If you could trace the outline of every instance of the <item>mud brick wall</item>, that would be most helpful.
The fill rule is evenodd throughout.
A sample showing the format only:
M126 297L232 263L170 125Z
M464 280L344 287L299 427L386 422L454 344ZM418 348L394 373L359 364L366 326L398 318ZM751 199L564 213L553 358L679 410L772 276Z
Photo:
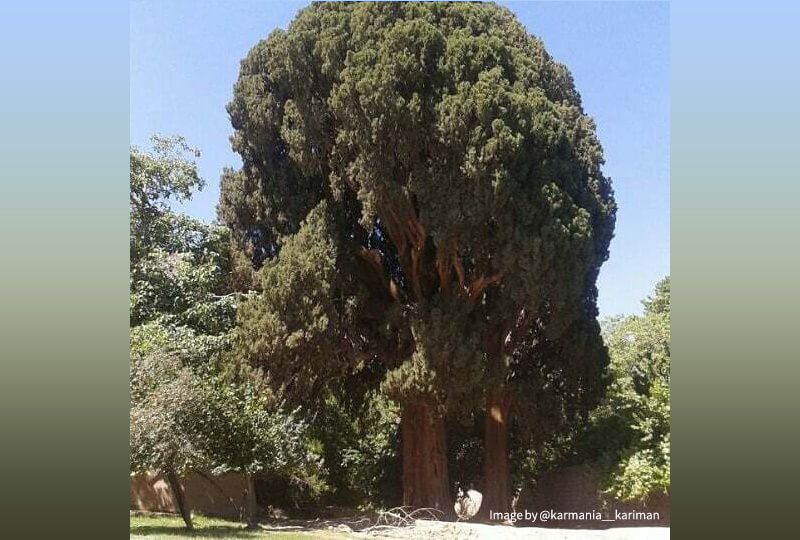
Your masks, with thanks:
M187 501L193 512L211 516L233 519L239 519L244 508L247 485L246 478L240 474L226 474L213 477L213 483L198 474L191 474L181 478ZM159 474L130 476L130 510L156 512L177 512L170 488L164 478Z
M614 518L616 509L620 512L658 512L660 519L656 521L646 520L617 521L613 523L605 521L599 523L582 521L569 522L559 521L551 521L534 525L561 528L571 527L588 528L628 526L641 526L670 525L670 506L669 495L664 493L652 493L644 504L616 501L612 499L601 499L598 487L588 467L581 465L546 472L538 478L533 489L522 491L514 504L516 512L551 510L558 512L590 512L596 510L600 511L605 519Z

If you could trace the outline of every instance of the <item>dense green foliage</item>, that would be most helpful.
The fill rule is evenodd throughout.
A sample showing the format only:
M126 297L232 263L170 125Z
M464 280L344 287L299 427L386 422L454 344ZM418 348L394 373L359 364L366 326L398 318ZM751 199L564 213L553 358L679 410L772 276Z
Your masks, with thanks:
M488 3L316 3L300 11L287 30L277 30L253 47L243 60L228 110L234 130L232 144L244 166L223 172L218 214L231 231L237 249L262 271L261 292L240 309L236 349L245 361L264 370L284 398L317 403L324 387L345 388L357 377L362 391L378 388L402 407L424 416L469 418L481 406L499 413L501 431L489 441L503 441L511 413L524 424L545 415L584 413L602 394L601 372L607 360L596 323L596 279L612 236L616 209L609 179L602 174L603 152L568 71L549 56L539 39L529 34L507 9ZM541 385L559 387L548 404L539 399ZM491 459L506 460L503 442ZM526 438L546 438L543 428ZM433 444L423 437L417 444Z
M347 495L355 503L396 503L399 490L397 464L397 425L388 402L375 399L367 402L364 416L338 404L315 416L305 409L282 412L279 399L261 375L228 356L235 316L249 283L242 286L227 228L202 222L170 210L169 200L186 200L203 185L192 159L200 154L179 137L169 138L155 137L153 153L131 148L131 469L136 472L170 469L179 473L198 470L214 473L230 471L259 474L288 493L274 493L277 498L306 501L332 489L331 496ZM293 258L283 267L294 269L289 275L266 274L266 290L272 306L284 306L295 301L296 281L304 279L296 271L305 259L312 268L324 259L323 253L313 251L307 243L282 251L282 258ZM286 346L269 350L269 354L285 354ZM294 323L297 329L311 318ZM323 469L323 455L329 465ZM310 325L302 328L310 335Z
M512 382L517 389L517 409L523 409L519 416L525 420L515 423L513 433L515 486L519 488L531 482L537 474L558 463L571 454L576 438L585 425L590 413L600 402L604 395L608 381L608 353L600 335L600 327L595 318L587 316L575 321L566 332L557 339L551 339L534 329L530 337L515 354L517 364Z
M297 234L288 240L278 256L267 262L261 271L261 294L242 304L237 332L239 350L247 359L261 359L261 366L269 366L269 374L273 383L290 392L286 393L289 398L299 401L305 398L323 382L342 374L348 367L353 341L365 342L363 337L357 338L353 327L354 305L359 301L355 295L347 295L342 285L351 280L340 264L340 253L331 216L323 202L309 214Z
M131 259L130 292L131 351L130 360L131 409L130 416L131 469L135 471L172 471L176 473L198 470L217 473L228 471L277 474L318 489L321 462L308 438L306 424L293 413L285 413L260 374L235 363L224 353L229 349L239 294L233 290L229 235L226 228L201 222L171 211L169 200L184 200L203 185L192 158L200 155L180 138L154 138L153 154L131 148Z
M489 4L321 3L301 11L287 31L277 30L253 48L244 60L229 111L235 131L233 146L243 159L243 168L223 175L219 214L255 262L283 249L311 251L312 234L322 257L302 260L291 254L269 267L264 277L280 283L293 264L307 264L287 295L302 302L259 300L262 306L243 311L242 326L263 329L258 343L278 344L289 356L267 354L277 349L242 343L245 356L277 372L303 370L307 372L359 366L360 360L381 358L390 370L387 392L433 395L442 405L465 405L490 376L502 382L505 370L485 366L486 341L513 330L522 337L535 322L547 319L546 332L555 337L581 316L586 297L591 304L597 270L606 257L615 215L610 183L601 173L602 156L592 121L584 113L568 72L548 56L539 40L529 35L507 10ZM327 349L334 340L338 362L306 351ZM291 322L310 320L301 331Z
M203 188L205 184L198 174L196 164L190 157L199 157L199 150L188 145L182 136L170 137L152 136L153 152L146 152L132 146L130 153L130 259L132 265L138 261L153 247L170 245L174 240L185 240L189 236L173 234L173 218L180 220L181 218L169 210L169 200L184 201L191 197L193 190ZM179 249L172 251L184 251Z
M322 441L329 482L332 488L330 499L335 505L347 504L375 509L396 507L402 504L400 479L401 473L400 444L400 416L398 408L381 393L369 393L359 407L354 408L338 400L332 392L326 392L326 396L321 405L317 407L311 427L316 436Z
M195 162L186 157L187 152L193 157L199 156L199 151L187 146L182 138L153 137L155 152L144 152L135 147L131 148L130 243L130 323L132 328L152 324L152 330L145 332L134 331L134 338L148 334L163 344L170 333L185 344L196 339L205 342L201 346L217 349L224 347L224 337L233 325L235 314L235 295L231 293L230 275L229 234L226 228L202 222L172 211L168 206L169 200L187 200L194 190L205 185L198 175Z
M130 455L131 470L136 472L163 471L187 472L196 469L208 469L211 465L205 442L194 432L205 404L201 381L189 368L183 368L180 361L168 356L150 355L131 363Z
M642 500L655 491L669 491L670 478L670 281L668 276L657 283L654 295L643 301L645 308L644 315L626 317L619 322L608 337L607 341L611 357L610 372L612 379L606 398L600 406L592 412L589 435L583 443L587 448L587 453L596 457L604 478L607 493L621 500Z
M232 144L244 166L223 171L218 214L223 225L205 223L171 211L169 201L185 200L204 184L192 159L200 154L181 138L155 138L152 153L131 148L131 470L238 471L287 483L292 493L326 494L338 503L382 507L401 505L401 472L440 452L452 487L482 487L503 475L515 478L495 489L495 495L523 485L544 469L577 456L598 462L610 495L639 500L655 489L669 489L669 279L659 283L642 316L597 323L596 281L613 233L616 209L610 182L602 173L602 150L570 76L504 7L481 3L330 3L315 3L300 12L287 30L275 30L245 56L228 110L234 130ZM410 424L428 433L417 441L417 462L404 462L400 450ZM510 457L511 468L481 469L482 461Z
M170 470L180 473L198 470L216 474L233 471L248 474L273 474L292 480L298 489L320 490L321 460L309 443L306 424L293 414L282 412L258 378L241 379L234 382L209 368L185 367L178 358L153 354L137 360L131 365L131 467L138 472Z

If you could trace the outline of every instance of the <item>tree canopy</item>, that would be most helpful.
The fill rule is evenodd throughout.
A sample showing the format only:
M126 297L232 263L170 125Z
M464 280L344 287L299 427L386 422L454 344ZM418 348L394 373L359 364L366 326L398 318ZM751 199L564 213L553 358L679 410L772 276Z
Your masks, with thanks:
M170 210L169 201L187 199L204 184L192 159L200 155L180 137L154 137L154 152L146 152L131 147L130 386L130 467L135 472L162 471L170 484L188 528L192 519L181 493L179 475L194 471L213 473L236 471L251 475L261 473L278 474L304 484L316 483L321 470L321 460L308 439L307 426L295 413L284 408L259 373L228 356L238 301L247 295L237 291L227 228L214 224L207 224Z
M588 448L587 454L597 459L603 473L606 492L621 500L644 500L655 491L669 491L670 481L670 279L668 275L656 284L654 294L643 301L645 313L641 316L628 316L619 323L607 339L611 360L610 367L611 383L604 401L592 412L588 437L582 444Z
M239 351L248 361L265 369L282 388L314 388L365 370L402 406L404 441L431 459L405 464L403 473L416 474L405 490L427 495L406 497L408 503L447 508L444 418L483 405L487 414L487 464L507 461L507 432L515 391L510 381L527 370L512 359L534 328L544 339L557 340L596 315L596 277L608 254L616 210L609 179L602 174L602 149L567 68L551 59L538 38L531 36L506 8L484 3L333 3L315 3L301 11L286 31L278 29L253 47L243 61L228 110L234 130L232 147L242 158L243 168L223 173L218 211L240 249L263 274L262 291L240 313ZM511 504L508 482L496 488L499 510ZM505 464L499 471L487 470L486 479L509 476ZM435 477L438 486L411 486ZM586 332L600 334L597 326L585 326Z

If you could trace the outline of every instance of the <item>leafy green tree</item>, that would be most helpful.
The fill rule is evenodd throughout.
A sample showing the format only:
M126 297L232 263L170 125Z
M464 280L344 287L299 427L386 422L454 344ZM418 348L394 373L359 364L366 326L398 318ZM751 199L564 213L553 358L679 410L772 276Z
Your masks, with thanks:
M357 497L356 502L363 506L375 509L396 507L402 503L400 475L401 471L399 411L396 405L379 392L374 392L369 394L362 405L354 412L343 406L340 413L348 426L341 441L339 453L341 466L349 491Z
M177 357L155 353L136 359L131 366L131 396L130 429L131 467L134 472L161 471L170 485L178 507L188 528L192 528L190 509L182 493L179 476L191 472L219 474L227 472L240 472L249 480L247 517L250 525L256 524L255 478L262 475L276 475L290 480L296 485L319 490L322 486L322 461L308 436L306 424L293 413L284 413L266 388L260 376L246 375L233 379L208 366L201 368L187 366Z
M130 376L131 392L130 425L130 465L132 471L144 473L154 471L162 472L171 489L178 508L188 529L193 529L191 513L184 497L179 475L191 470L207 468L210 463L208 456L192 431L197 419L195 415L203 406L197 379L192 371L183 367L179 360L167 356L149 355L131 364Z
M195 435L208 442L207 451L213 464L210 472L217 474L236 472L243 474L248 479L247 518L251 528L257 524L256 479L277 477L286 480L295 490L316 495L326 488L323 461L317 444L309 435L308 425L299 415L299 410L286 412L264 383L262 374L244 370L236 377L226 376L211 367L203 375L206 402L202 410L204 417L193 427Z
M203 188L205 184L198 174L196 163L193 159L200 156L199 150L187 144L182 136L165 137L156 135L151 138L153 148L151 152L144 151L135 146L130 147L130 253L131 265L135 264L141 256L154 246L167 244L172 236L169 218L175 215L169 210L169 200L184 201L191 197L193 190Z
M643 316L631 316L624 319L610 335L607 341L611 357L610 372L612 379L606 398L591 415L591 428L585 445L592 450L605 480L605 491L617 499L626 500L643 500L652 493L658 491L668 492L670 483L670 280L667 276L656 284L654 295L643 301L645 311Z
M130 269L130 323L132 328L150 324L184 334L187 339L193 336L207 336L221 339L234 324L236 296L231 279L230 239L228 228L213 224L208 224L171 210L170 201L185 201L191 197L193 190L202 188L205 184L198 174L195 158L200 155L199 151L189 146L182 137L165 137L153 136L153 152L144 152L136 147L131 148L130 193L131 250Z
M531 36L506 8L484 3L333 3L316 3L300 12L287 31L277 30L254 47L244 59L228 110L234 130L232 144L244 166L223 173L218 211L240 249L263 272L262 294L241 309L239 347L244 358L265 369L281 390L314 396L320 388L365 373L400 405L402 424L404 504L453 511L447 462L446 419L481 406L485 408L485 507L499 511L510 510L508 439L516 395L514 354L534 326L556 340L584 315L595 294L594 284L612 235L615 209L610 182L601 172L602 150L568 71L549 56L538 38Z
M131 374L131 470L139 472L162 471L170 486L187 527L192 528L191 513L182 494L179 476L190 471L219 473L230 471L245 473L250 480L248 518L252 526L255 518L255 476L265 474L281 475L298 484L320 488L323 464L307 433L307 426L294 412L286 413L259 373L236 363L228 354L238 301L247 296L236 291L228 229L173 212L169 206L170 200L187 200L203 183L191 158L200 155L179 137L165 138L155 137L153 154L131 147L131 272L130 276Z
M601 330L601 335L606 341L610 336L623 320L624 320L625 316L621 314L616 315L603 317L599 322Z
M653 315L660 314L669 317L670 313L670 301L671 297L670 278L668 276L656 283L654 296L649 296L642 301L645 311L645 315Z

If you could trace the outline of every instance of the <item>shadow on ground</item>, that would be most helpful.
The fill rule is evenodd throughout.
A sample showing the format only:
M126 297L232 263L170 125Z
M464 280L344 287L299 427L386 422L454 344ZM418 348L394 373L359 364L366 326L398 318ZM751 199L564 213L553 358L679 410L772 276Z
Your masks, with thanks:
M251 531L243 527L229 526L208 526L189 531L182 527L154 525L144 525L140 526L130 526L130 536L140 536L145 537L152 536L156 537L173 536L177 538L223 538L227 539L244 538L253 538L257 537L258 531Z

